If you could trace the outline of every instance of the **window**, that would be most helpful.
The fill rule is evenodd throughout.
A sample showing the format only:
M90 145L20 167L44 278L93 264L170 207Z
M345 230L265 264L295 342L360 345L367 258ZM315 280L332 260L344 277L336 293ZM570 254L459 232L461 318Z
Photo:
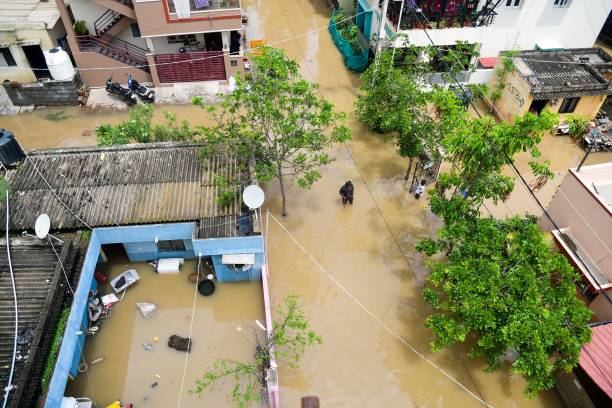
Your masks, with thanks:
M15 61L9 48L7 47L4 47L0 48L0 66L15 66L17 65Z
M509 7L519 7L521 4L521 0L506 0L506 6Z
M134 24L131 24L131 28L132 34L134 38L139 38L141 37L141 33L139 27L140 26L136 23L132 23Z
M567 6L568 5L570 1L568 0L554 0L554 6L563 7Z
M181 43L185 45L189 45L188 44L197 42L197 39L195 34L190 34L186 35L172 35L167 37L168 44L172 44Z
M185 249L184 241L182 240L160 240L158 243L158 248L160 252L165 252L184 251Z
M579 97L576 98L565 98L561 104L561 105L558 112L561 113L573 113L580 99Z

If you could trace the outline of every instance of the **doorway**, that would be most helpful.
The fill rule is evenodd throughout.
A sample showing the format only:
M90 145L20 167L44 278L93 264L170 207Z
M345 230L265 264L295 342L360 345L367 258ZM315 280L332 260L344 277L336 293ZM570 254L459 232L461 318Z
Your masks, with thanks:
M221 32L215 32L213 33L205 33L204 35L205 41L206 51L223 51L223 45L222 36Z
M45 58L40 45L30 45L26 46L22 46L23 51L37 79L46 78L50 78L50 73L49 73Z
M547 100L533 100L528 112L539 115L546 106L548 105L549 101Z

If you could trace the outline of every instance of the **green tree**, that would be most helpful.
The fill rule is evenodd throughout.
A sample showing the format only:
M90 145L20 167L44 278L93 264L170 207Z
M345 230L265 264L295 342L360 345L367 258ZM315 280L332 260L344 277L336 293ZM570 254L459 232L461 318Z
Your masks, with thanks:
M272 354L279 363L285 363L292 368L297 368L302 355L308 347L322 343L322 337L311 330L309 320L300 308L297 295L291 295L286 297L282 306L278 306L277 310L278 320L273 322L273 329L271 335L261 340L254 329L254 334L257 345L254 356L254 362L245 363L227 359L220 359L207 371L203 374L202 378L196 381L195 388L188 392L200 396L206 391L227 378L233 379L234 383L231 392L231 397L236 406L240 408L249 407L253 403L261 400L261 396L266 388L266 371L270 368Z
M95 130L96 137L99 145L112 145L134 143L142 143L191 140L195 135L195 130L191 128L188 122L184 121L179 124L176 114L170 112L164 111L164 122L161 124L153 124L152 119L153 119L154 109L152 105L144 104L131 108L128 120L117 125L105 124L100 125Z
M256 178L263 183L278 178L282 197L282 213L286 216L286 201L285 182L289 180L296 181L298 186L308 189L321 177L319 168L332 162L326 150L334 144L351 140L350 131L344 125L345 114L335 111L331 103L317 94L317 86L301 78L297 62L287 58L283 51L267 47L261 49L261 55L253 57L253 71L242 77L238 75L236 89L229 95L224 96L219 108L209 107L217 122L217 126L202 129L203 154L222 152L231 152L254 161ZM200 106L203 100L197 97L193 102Z
M446 134L452 132L454 128L466 114L459 100L454 93L439 86L431 84L431 78L434 73L434 67L430 61L441 60L448 71L456 73L465 69L465 64L469 65L465 49L470 47L463 43L458 43L457 50L447 50L443 55L436 47L417 47L410 45L398 51L387 50L380 53L375 60L362 75L361 93L355 102L355 110L357 117L371 129L380 133L390 133L397 146L400 156L410 158L405 178L409 177L414 158L427 153L438 159L440 155L442 141Z
M526 394L531 397L538 391L551 388L554 384L554 370L558 368L570 370L577 365L582 345L590 340L589 311L576 296L575 283L579 278L564 256L551 251L534 218L521 219L517 217L500 221L492 218L461 218L452 224L447 224L438 231L438 240L424 240L416 248L430 257L439 252L446 255L444 259L430 262L431 274L427 277L432 286L423 291L424 296L435 312L426 319L426 324L434 333L433 350L437 351L456 343L468 342L471 346L470 356L483 356L491 371L502 367L504 354L513 354L515 358L510 368L527 379Z
M536 161L541 154L537 146L545 132L551 129L557 122L557 115L545 110L539 115L528 113L521 117L516 117L514 124L506 122L498 123L489 117L477 118L464 117L455 127L454 131L447 134L443 142L447 160L452 164L450 171L441 175L438 181L436 191L430 197L432 211L450 224L456 217L468 215L475 216L484 200L489 199L495 202L506 199L514 188L514 178L503 173L504 167L508 165L515 155L522 152L529 152L533 159L530 163L533 174L544 182L555 175L548 168L548 162L540 163ZM460 192L468 197L463 197Z

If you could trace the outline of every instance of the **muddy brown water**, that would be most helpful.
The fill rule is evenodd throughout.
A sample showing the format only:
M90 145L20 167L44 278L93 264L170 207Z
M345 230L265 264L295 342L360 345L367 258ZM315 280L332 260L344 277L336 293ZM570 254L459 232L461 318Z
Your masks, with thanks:
M315 330L322 334L325 343L306 352L298 370L280 364L280 381L283 406L296 407L302 395L319 395L324 407L432 407L467 407L483 405L389 333L312 262L313 258L331 274L366 308L425 357L444 370L474 394L494 407L560 407L561 403L554 391L543 392L530 401L523 396L524 380L506 371L485 373L483 361L468 358L464 346L433 354L430 350L431 334L422 324L429 311L419 292L427 272L414 248L419 239L433 234L438 223L427 209L426 194L419 202L411 195L402 179L406 164L381 137L368 131L354 119L352 107L359 83L358 76L347 71L326 29L329 13L325 0L284 1L280 0L243 0L243 7L249 18L248 39L266 39L268 43L282 48L300 63L303 76L319 83L321 93L348 115L348 123L353 132L353 141L332 151L335 162L322 170L323 178L309 191L289 187L288 217L280 217L280 196L277 184L266 185L266 206L294 236L309 255L296 245L278 223L270 220L268 241L272 299L278 303L289 293L298 294ZM138 316L130 305L112 316L123 329L115 334L109 330L96 335L86 349L88 359L96 358L98 351L113 349L122 336L120 354L129 358L106 360L91 371L98 371L94 386L101 403L120 396L143 398L144 392L158 393L141 406L165 407L177 405L177 399L161 400L162 384L149 390L152 371L169 370L161 378L179 381L176 362L161 358L156 365L141 348L141 340L133 338L135 333L148 328L136 324ZM116 123L128 117L126 112L90 112L70 108L62 110L70 117L56 122L45 119L51 109L13 117L0 117L0 126L12 129L27 149L95 144L94 136L82 136L83 131L92 130L101 123ZM568 168L576 165L584 153L567 139L546 136L542 143L543 159L550 160L557 177L537 194L546 206ZM237 323L230 323L225 332L228 336L245 319L251 321L255 315L243 316L238 312L258 298L254 285L248 285L219 301L233 313ZM540 215L534 202L517 182L517 189L508 202L489 207L494 214L500 216L528 211ZM157 121L161 109L168 109L196 125L205 122L202 110L189 105L157 108ZM338 189L345 180L352 180L356 188L355 205L343 208L339 201ZM217 351L236 358L249 356L248 347L237 340L221 344ZM184 399L180 406L227 406L228 401L217 392L197 403ZM188 302L183 299L176 309L179 316L165 316L178 321L187 316ZM599 153L591 156L586 164L611 161L612 155ZM527 171L527 156L521 156L516 162L521 171ZM89 385L81 377L77 390L87 394ZM209 315L197 337L207 338L206 328L210 322ZM120 263L111 267L116 274L125 266ZM190 287L185 284L182 291L188 299ZM172 290L163 295L170 302ZM307 35L301 34L324 27Z

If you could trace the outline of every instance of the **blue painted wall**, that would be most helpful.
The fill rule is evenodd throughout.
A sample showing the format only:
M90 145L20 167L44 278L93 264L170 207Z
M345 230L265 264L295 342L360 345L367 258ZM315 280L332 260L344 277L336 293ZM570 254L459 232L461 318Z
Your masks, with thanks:
M98 261L102 244L123 244L131 260L146 260L153 259L155 255L155 237L159 240L185 240L186 249L181 257L188 258L211 255L218 260L222 277L218 281L238 279L229 279L227 272L237 273L221 264L221 254L256 253L256 263L252 270L239 277L254 280L261 278L261 267L263 256L263 240L261 236L253 236L221 239L193 240L196 223L177 223L104 228L94 229L90 239L81 274L62 343L45 403L44 408L58 408L63 398L68 377L80 363L81 353L85 337L76 333L86 331L88 326L87 303L90 288L95 287L96 283L93 277ZM176 257L175 253L159 253L160 257Z

